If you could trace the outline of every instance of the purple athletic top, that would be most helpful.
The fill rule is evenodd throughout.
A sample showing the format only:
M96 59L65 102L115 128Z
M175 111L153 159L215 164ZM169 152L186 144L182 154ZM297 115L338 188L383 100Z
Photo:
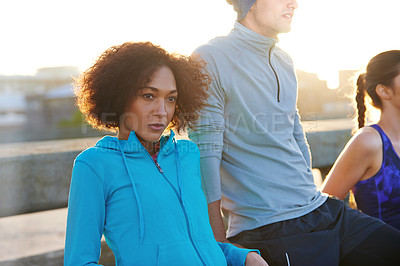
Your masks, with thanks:
M379 132L382 139L383 147L383 156L382 165L379 171L375 175L370 178L357 183L352 190L357 204L358 209L367 214L378 218L390 225L400 230L400 159L393 147L391 142L382 129L377 125L375 124L370 126L374 128Z

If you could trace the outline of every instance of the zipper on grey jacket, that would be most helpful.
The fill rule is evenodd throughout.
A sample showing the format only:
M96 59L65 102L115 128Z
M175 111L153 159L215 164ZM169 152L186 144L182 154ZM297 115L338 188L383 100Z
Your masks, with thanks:
M169 180L165 175L159 163L153 160L150 155L146 149L145 153L154 164L158 170L159 172L167 182L173 190L180 204L185 217L188 232L190 240L203 265L205 266L207 265L203 260L193 240L189 224L189 220L188 215L186 211L185 207L179 193L178 192L175 187Z
M271 60L271 52L275 45L272 45L269 50L269 53L268 58L269 64L275 75L277 82L278 91L277 92L277 101L280 102L280 84L278 76L275 70L272 65Z

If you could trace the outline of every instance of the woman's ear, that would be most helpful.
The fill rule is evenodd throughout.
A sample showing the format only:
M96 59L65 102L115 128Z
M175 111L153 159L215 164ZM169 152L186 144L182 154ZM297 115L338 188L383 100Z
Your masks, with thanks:
M393 90L389 87L382 84L378 84L375 89L378 96L383 100L390 100L392 96L393 92Z

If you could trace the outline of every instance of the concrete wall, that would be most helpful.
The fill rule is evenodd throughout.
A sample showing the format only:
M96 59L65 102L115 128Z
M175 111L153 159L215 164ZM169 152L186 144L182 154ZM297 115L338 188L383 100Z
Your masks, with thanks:
M74 158L83 150L88 147L93 145L98 138L92 139L84 139L53 141L0 145L0 217L8 216L25 213L53 209L67 206L67 202L72 168Z
M94 145L99 138L88 138L84 139L76 139L27 143L0 145L0 217L38 211L48 210L67 206L67 202L72 168L74 158L83 150ZM306 134L311 148L314 168L320 168L332 165L350 137L350 130L336 130L332 131L323 131Z
M343 129L342 130L328 131L323 131L311 133L306 133L307 139L310 146L311 151L312 155L312 168L322 168L332 166L335 161L346 144L351 137L351 129Z

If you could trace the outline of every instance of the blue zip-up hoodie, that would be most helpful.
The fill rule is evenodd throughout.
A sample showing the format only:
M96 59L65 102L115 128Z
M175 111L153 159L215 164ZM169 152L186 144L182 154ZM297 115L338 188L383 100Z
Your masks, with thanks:
M65 265L96 265L100 256L101 238L103 234L115 257L117 265L227 265L244 265L245 259L249 250L240 249L232 245L216 242L209 223L206 202L201 187L199 164L199 150L195 144L186 140L176 141L172 130L170 137L161 139L161 148L156 163L138 140L134 132L131 133L128 140L119 140L115 137L107 136L98 141L95 146L84 151L75 159L70 189L64 262Z

